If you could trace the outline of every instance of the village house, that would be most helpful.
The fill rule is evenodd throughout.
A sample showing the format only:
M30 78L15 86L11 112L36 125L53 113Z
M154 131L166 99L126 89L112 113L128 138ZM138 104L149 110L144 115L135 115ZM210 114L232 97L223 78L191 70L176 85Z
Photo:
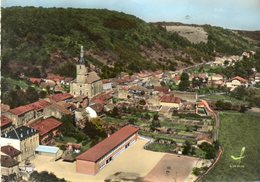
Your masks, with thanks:
M214 74L210 76L209 75L208 81L208 85L212 87L217 88L223 86L224 86L224 79L223 75L218 74Z
M39 132L39 134L40 144L44 145L48 145L53 139L53 137L56 137L60 135L60 127L62 126L62 122L58 121L57 119L50 117L52 118L43 119L45 120L38 121L30 125L31 128L33 128Z
M72 112L61 105L57 103L52 103L52 104L45 108L44 111L44 118L55 117L55 118L60 119L64 116L69 115L72 117L73 116L73 112Z
M60 85L60 84L65 82L65 77L53 74L54 73L48 73L47 78L46 77L45 82L48 82L46 83L50 82L54 83L58 85Z
M88 106L89 104L89 100L87 96L78 96L74 97L67 102L72 104L77 108L84 108Z
M254 80L257 84L258 83L260 82L260 73L255 73Z
M11 119L14 125L17 126L27 125L32 122L43 117L43 111L46 107L50 105L51 103L45 100L40 100L38 101L27 105L16 107L18 108L10 109L8 112L4 113L4 115Z
M46 100L52 103L56 103L62 101L66 101L66 102L72 99L73 97L74 96L68 93L57 93L59 94L55 94L50 96L45 99Z
M12 124L12 120L5 116L6 115L1 115L1 132L2 134L7 132L11 129L13 125Z
M231 66L235 64L236 62L241 60L242 58L239 56L238 56L232 55L234 56L224 57L226 56L222 57L216 57L215 60L211 65L212 66L223 66L221 67L226 66Z
M4 176L8 176L12 174L17 174L19 173L19 169L18 164L20 163L11 157L7 155L1 155L1 175Z
M163 107L167 107L177 109L177 110L180 109L182 101L181 100L179 97L176 97L172 94L168 94L163 96L162 97L160 101L161 103L162 108Z
M1 155L5 155L10 157L19 162L21 161L21 151L17 150L17 149L10 145L4 145L6 146L2 146L1 149Z
M237 76L233 78L226 82L226 87L232 91L236 88L240 86L244 86L247 87L248 85L248 81L245 79L239 76Z
M30 78L29 79L28 78L29 82L33 83L31 84L40 85L41 82L42 84L43 80L44 79L32 77L28 77Z
M122 128L110 136L83 153L76 158L76 171L79 173L94 175L96 174L103 168L107 165L120 154L130 146L134 144L137 140L138 136L138 128L129 125Z
M103 79L102 82L103 87L103 91L107 91L112 89L112 84L111 80L107 79Z
M21 161L23 161L30 158L30 157L34 156L35 149L38 147L39 143L39 133L35 129L24 126L21 126L6 133L1 136L1 145L8 145L12 146L16 149L20 151L21 151Z
M101 79L95 71L91 71L90 73L88 67L85 66L85 62L83 56L84 55L83 46L81 46L80 60L76 66L77 71L77 75L75 80L71 82L70 87L70 93L75 96L79 96L83 95L84 96L88 96L88 98L91 98L99 94L103 91L103 88Z

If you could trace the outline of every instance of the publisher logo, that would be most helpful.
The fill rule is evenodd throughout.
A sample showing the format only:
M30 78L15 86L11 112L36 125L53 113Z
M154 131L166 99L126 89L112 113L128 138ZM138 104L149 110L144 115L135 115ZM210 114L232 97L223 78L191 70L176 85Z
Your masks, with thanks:
M233 162L234 163L229 166L232 168L244 168L244 165L241 164L243 158L244 160L245 156L244 153L245 155L245 147L242 147L241 151L239 156L237 156L231 155L231 158Z

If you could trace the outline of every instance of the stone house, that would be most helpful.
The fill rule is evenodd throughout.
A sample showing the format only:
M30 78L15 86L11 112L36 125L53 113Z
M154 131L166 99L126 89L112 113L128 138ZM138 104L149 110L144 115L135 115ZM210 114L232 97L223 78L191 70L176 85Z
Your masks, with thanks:
M54 118L48 118L34 123L29 126L32 128L33 128L39 132L40 144L44 145L48 145L54 137L56 137L60 135L60 127L62 126L62 122L61 122Z
M1 145L10 145L14 147L16 149L20 151L21 151L21 161L23 161L30 158L30 157L34 156L35 150L39 145L39 134L37 130L25 126L21 126L8 132L1 136Z
M44 111L44 118L54 117L58 119L59 119L63 118L61 117L67 115L71 115L72 117L73 113L69 110L68 110L64 107L56 103L52 103L52 104L45 108Z
M10 145L4 145L6 146L2 146L1 149L1 155L4 155L9 156L15 160L19 162L21 161L21 151L17 150L17 149Z
M241 77L237 76L235 77L230 80L226 82L226 87L230 89L230 91L232 91L236 88L240 86L244 86L247 87L248 85L248 81L245 79Z
M52 104L45 100L40 100L38 101L27 105L16 107L18 108L10 109L8 112L4 113L4 115L11 119L13 123L13 125L18 126L27 125L32 122L43 117L43 109Z
M164 106L176 109L179 109L181 106L182 101L181 100L179 97L175 97L175 96L171 94L166 94L168 95L165 95L161 98L160 103L161 101L161 106Z
M19 168L18 166L19 162L9 156L5 155L1 155L1 175L4 176L8 176L12 174L18 174L19 172Z
M1 115L1 132L2 134L8 132L12 127L12 120L4 115Z

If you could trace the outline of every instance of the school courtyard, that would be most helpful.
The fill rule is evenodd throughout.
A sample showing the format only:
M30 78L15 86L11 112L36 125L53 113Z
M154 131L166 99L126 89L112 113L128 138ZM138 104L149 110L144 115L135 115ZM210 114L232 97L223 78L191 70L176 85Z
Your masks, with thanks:
M119 181L123 179L130 181L140 180L150 182L155 181L159 178L166 182L167 181L171 181L176 179L176 181L190 181L189 176L199 159L195 158L182 156L178 157L177 155L161 153L162 152L155 152L144 150L143 148L147 141L142 140L138 139L136 143L129 148L116 158L104 168L97 174L95 176L77 173L76 172L76 162L72 163L66 162L61 161L63 160L53 161L51 157L37 155L34 160L30 161L35 165L37 171L46 171L53 172L56 176L60 178L64 178L69 181L75 182L80 181L96 182L109 181Z

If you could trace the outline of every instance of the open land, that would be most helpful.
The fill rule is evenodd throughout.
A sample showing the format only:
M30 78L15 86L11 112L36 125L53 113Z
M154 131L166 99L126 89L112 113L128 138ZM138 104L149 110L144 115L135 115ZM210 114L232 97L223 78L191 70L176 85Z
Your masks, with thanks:
M169 31L175 32L179 34L181 36L188 39L189 41L193 43L197 43L202 42L207 43L208 39L208 35L206 31L201 27L187 26L182 26L172 25L170 26L166 26L166 30Z
M259 158L260 152L260 135L259 131L260 125L260 114L244 113L245 114L230 112L224 112L220 114L220 124L219 141L221 145L223 150L223 154L220 160L216 165L202 181L209 182L213 181L216 182L223 182L256 181L260 181L260 162ZM230 155L239 156L241 151L242 147L245 147L245 158L241 161L240 165L236 165L232 159Z

